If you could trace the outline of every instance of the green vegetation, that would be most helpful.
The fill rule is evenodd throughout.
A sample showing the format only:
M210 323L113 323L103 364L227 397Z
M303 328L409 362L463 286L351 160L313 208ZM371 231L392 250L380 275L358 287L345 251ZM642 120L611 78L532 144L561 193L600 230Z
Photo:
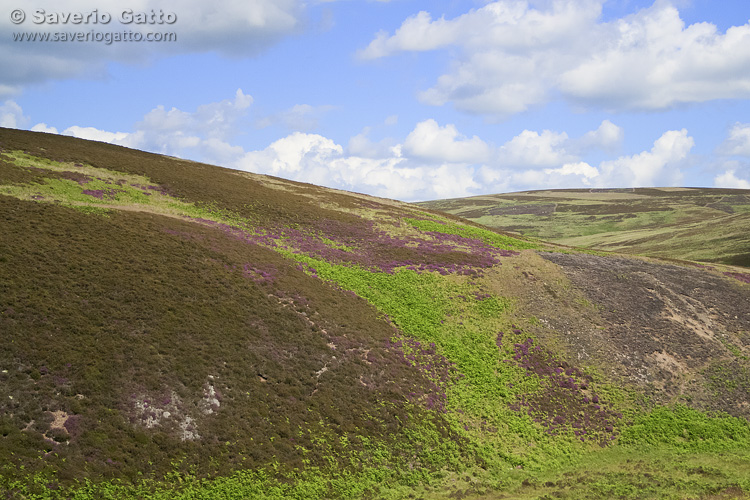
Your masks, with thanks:
M550 322L523 309L521 287L550 286L541 267L528 267L529 256L542 245L393 202L386 202L65 137L2 130L0 143L0 336L0 496L12 499L175 498L495 498L500 494L518 498L736 498L749 497L750 426L746 419L691 407L659 405L591 360L584 364L538 335ZM718 398L746 396L742 371L728 382L719 357L705 372ZM559 300L578 310L597 310L597 303L562 286ZM721 347L740 364L742 349L733 338ZM498 287L500 269L523 285Z
M498 248L507 249L521 249L538 248L538 245L512 237L493 232L483 228L446 222L437 222L433 220L425 220L405 218L404 221L423 232L435 232L444 234L455 235L472 238L477 238Z

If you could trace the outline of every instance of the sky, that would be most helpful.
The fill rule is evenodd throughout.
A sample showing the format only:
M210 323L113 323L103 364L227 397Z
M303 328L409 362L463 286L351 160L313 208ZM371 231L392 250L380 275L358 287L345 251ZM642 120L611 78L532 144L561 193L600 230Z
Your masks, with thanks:
M213 0L38 0L34 2L0 0L0 126L80 137L293 180L406 201L417 201L536 189L671 186L750 188L750 3L746 0L527 0Z

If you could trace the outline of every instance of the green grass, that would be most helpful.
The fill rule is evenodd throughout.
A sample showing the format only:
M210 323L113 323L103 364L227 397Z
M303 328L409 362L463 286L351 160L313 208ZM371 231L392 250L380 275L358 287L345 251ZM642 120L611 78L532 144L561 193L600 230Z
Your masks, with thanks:
M537 244L493 232L483 228L446 222L437 222L433 220L425 220L405 218L404 221L423 232L436 232L470 238L477 238L497 248L504 249L523 249L538 248Z

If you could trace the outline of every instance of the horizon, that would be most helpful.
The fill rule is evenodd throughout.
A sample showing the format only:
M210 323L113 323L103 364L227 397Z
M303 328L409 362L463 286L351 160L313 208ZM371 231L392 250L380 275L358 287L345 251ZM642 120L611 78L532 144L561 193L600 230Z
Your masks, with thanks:
M0 18L4 49L0 54L0 126L66 135L112 143L160 154L349 191L405 201L422 201L536 190L684 186L750 189L750 42L750 5L745 2L592 0L508 1L261 1L212 4L143 1L137 10L113 1L83 0L65 12L55 2L43 1L34 9L10 4ZM163 42L96 42L97 33L123 33L174 33L177 39ZM18 39L21 34L79 34L80 41L42 42Z

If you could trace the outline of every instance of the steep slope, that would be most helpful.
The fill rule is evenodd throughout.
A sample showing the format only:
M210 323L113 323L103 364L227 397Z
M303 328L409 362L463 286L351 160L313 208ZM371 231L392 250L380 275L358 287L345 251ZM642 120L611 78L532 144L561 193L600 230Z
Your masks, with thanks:
M568 254L408 204L337 191L67 137L0 129L0 453L0 490L7 498L342 498L512 494L517 499L550 494L565 498L598 498L645 490L647 498L745 495L750 489L744 470L750 457L749 390L750 286L718 270L581 254Z
M523 192L419 203L421 206L442 210L497 229L512 231L569 246L662 257L745 266L750 267L750 190L698 188L634 188L630 189L567 189Z

